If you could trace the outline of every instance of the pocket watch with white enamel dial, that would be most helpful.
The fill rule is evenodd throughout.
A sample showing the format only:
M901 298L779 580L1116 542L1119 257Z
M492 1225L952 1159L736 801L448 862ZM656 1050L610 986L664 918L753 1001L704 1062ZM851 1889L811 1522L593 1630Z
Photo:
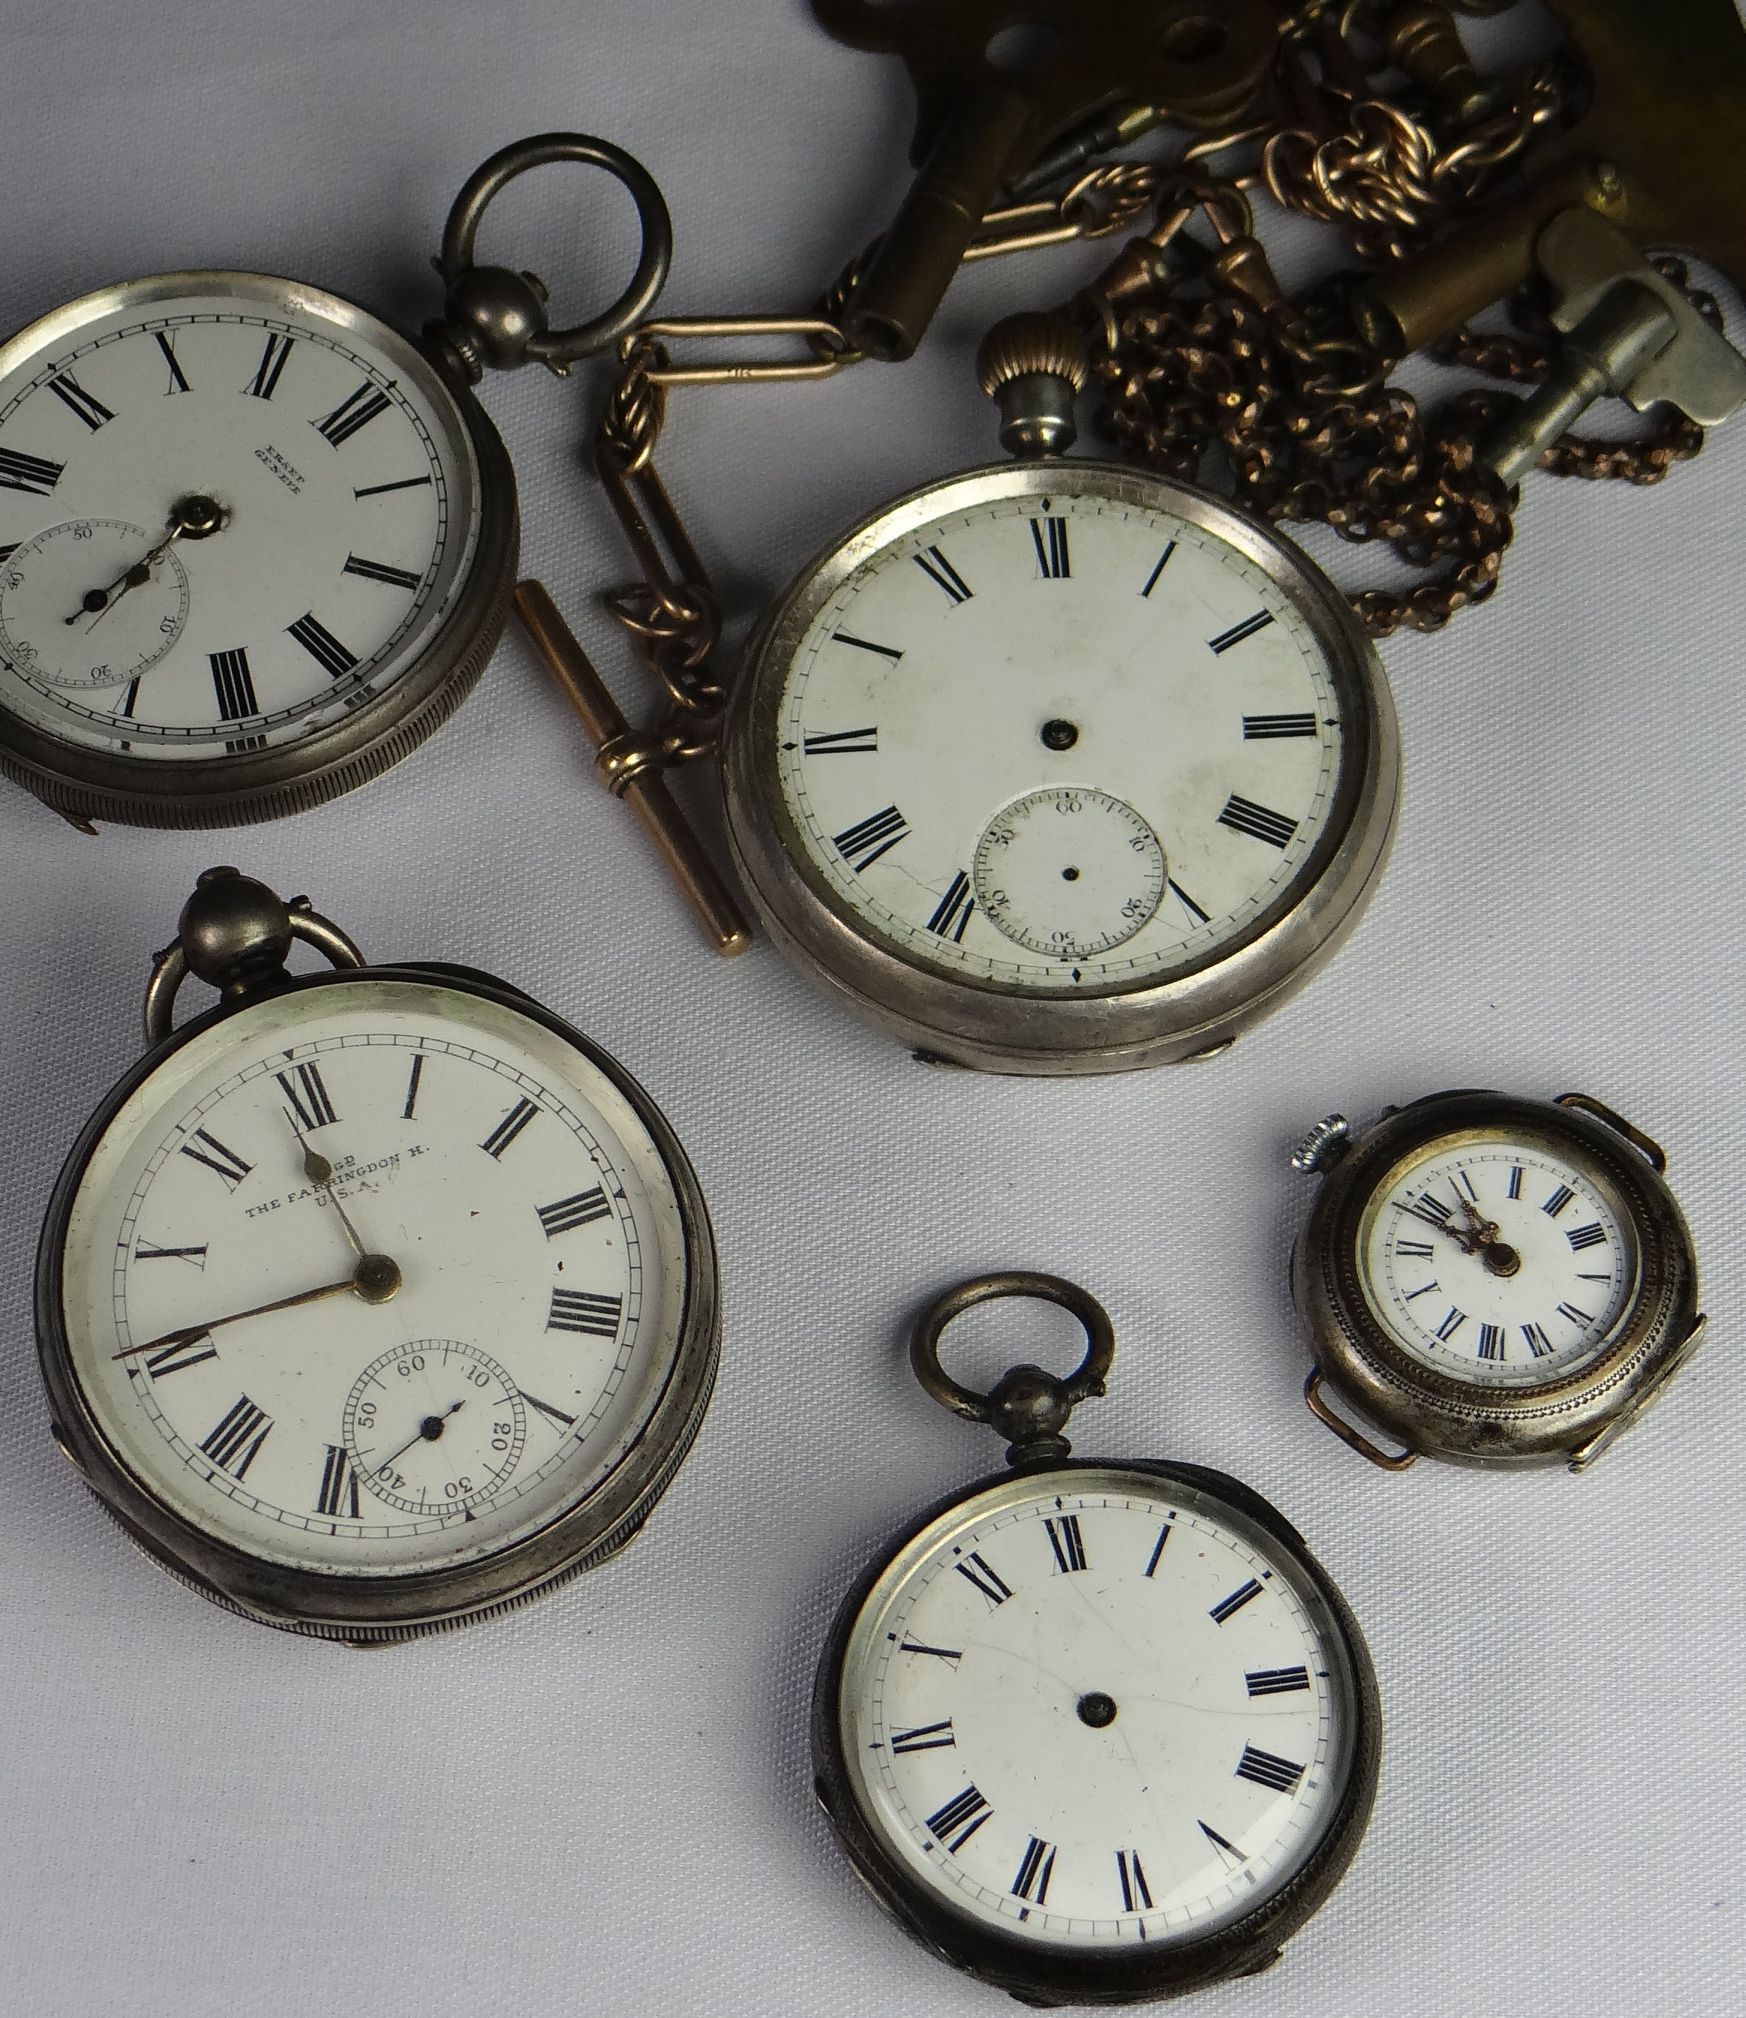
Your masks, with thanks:
M1072 1460L1063 1430L1074 1405L1102 1392L1115 1345L1108 1315L1084 1289L1049 1275L980 1277L948 1293L921 1320L911 1354L918 1377L935 1400L1007 1437L1010 1469L933 1508L866 1571L839 1610L814 1692L813 1749L818 1795L857 1871L895 1920L942 1959L1031 2003L1142 2001L1264 1969L1332 1891L1357 1853L1380 1768L1380 1710L1370 1658L1345 1602L1284 1517L1245 1486L1217 1471L1161 1462ZM1020 1365L980 1395L943 1372L937 1349L946 1324L977 1302L1007 1296L1043 1297L1073 1312L1088 1336L1083 1364L1066 1380Z
M983 349L983 372L1019 461L948 478L883 508L802 573L767 619L748 654L723 733L728 838L749 893L777 943L852 1006L933 1059L1017 1073L1075 1073L1144 1066L1214 1053L1302 984L1355 924L1385 861L1398 791L1397 729L1380 663L1347 604L1315 566L1262 523L1193 488L1110 464L1062 459L1082 365L1070 327L1033 315L998 326Z
M712 1387L718 1340L718 1280L708 1216L686 1156L648 1095L600 1048L504 982L442 965L367 967L337 926L230 869L203 874L147 992L148 1053L101 1105L70 1156L50 1205L39 1254L36 1322L56 1441L144 1551L207 1597L271 1626L354 1641L400 1638L505 1608L612 1554L640 1528L692 1443ZM171 1033L174 991L190 970L224 992L216 1009ZM336 971L293 978L283 964L296 937L325 951Z
M1690 1233L1663 1176L1667 1159L1655 1143L1597 1100L1575 1093L1547 1102L1480 1090L1436 1095L1388 1113L1360 1138L1339 1115L1318 1124L1293 1156L1299 1170L1329 1173L1294 1252L1293 1288L1316 1358L1305 1395L1317 1417L1376 1464L1400 1470L1422 1454L1475 1464L1592 1463L1636 1417L1694 1351L1704 1330ZM1330 1396L1401 1443L1391 1454L1329 1400Z
M664 275L670 234L658 190L631 158L583 135L549 135L508 148L475 173L450 214L439 268L448 286L445 317L412 341L360 306L299 281L235 271L183 272L124 282L54 310L0 347L0 769L81 826L100 819L189 828L265 819L314 806L381 773L430 735L475 685L503 627L516 562L519 508L504 446L470 390L485 368L540 360L557 368L610 342L647 308ZM538 282L471 262L473 239L485 204L510 176L560 158L596 163L628 183L644 220L643 261L620 304L584 329L548 332Z

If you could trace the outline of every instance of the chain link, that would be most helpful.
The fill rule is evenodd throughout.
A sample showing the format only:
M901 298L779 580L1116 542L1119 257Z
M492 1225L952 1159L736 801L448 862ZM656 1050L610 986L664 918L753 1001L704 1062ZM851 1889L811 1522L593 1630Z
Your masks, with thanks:
M1304 0L1285 17L1273 84L1278 113L1194 139L1168 167L1126 162L1090 167L1057 193L991 212L966 257L978 260L1118 232L1150 216L1151 223L1071 305L1087 334L1101 428L1121 456L1191 482L1212 453L1229 464L1239 502L1269 519L1324 522L1356 544L1381 540L1425 579L1403 589L1356 592L1351 604L1372 634L1436 629L1494 592L1512 532L1512 497L1475 450L1506 395L1465 391L1431 415L1388 377L1395 362L1367 342L1349 309L1353 273L1287 299L1256 236L1251 193L1340 232L1360 267L1379 268L1408 257L1517 176L1530 144L1572 112L1573 72L1564 53L1500 79L1477 80L1456 118L1424 81L1401 84L1402 34L1434 11L1393 0ZM841 323L878 240L845 266L810 316L655 319L627 335L595 443L595 466L638 561L642 579L604 597L665 690L666 707L653 727L617 738L599 757L613 785L711 750L726 690L713 665L723 618L705 569L653 465L673 387L825 379L861 361ZM1540 463L1555 474L1655 483L1702 447L1704 431L1675 413L1627 443L1564 437ZM1537 384L1551 366L1557 334L1524 293L1511 304L1511 332L1457 331L1432 349L1439 361L1519 384ZM1692 290L1679 261L1656 262L1718 328L1716 302ZM751 346L745 354L677 364L676 352L693 344ZM1497 14L1514 0L1453 0L1463 14Z
M1237 128L1196 142L1161 188L1152 229L1073 304L1093 346L1092 371L1103 397L1097 422L1122 456L1191 482L1214 452L1231 468L1239 501L1268 519L1323 522L1356 544L1381 539L1426 579L1406 589L1356 592L1353 607L1372 634L1436 629L1494 592L1513 529L1512 497L1474 447L1504 409L1501 393L1465 391L1428 417L1413 396L1387 380L1395 362L1367 342L1349 309L1354 273L1323 284L1295 303L1286 299L1248 225L1248 190L1260 186L1280 207L1339 229L1361 264L1376 269L1420 251L1444 226L1508 182L1534 138L1572 111L1572 75L1564 55L1487 86L1480 114L1464 126L1439 117L1427 94L1399 88L1383 97L1379 74L1392 68L1388 0L1307 0L1285 26L1278 97L1292 112L1274 126ZM1640 436L1618 443L1566 436L1543 454L1540 467L1555 474L1655 483L1703 447L1703 430L1673 411ZM1431 349L1438 361L1530 386L1551 369L1558 334L1525 290L1510 303L1514 332L1481 334L1462 327ZM1692 290L1680 261L1654 262L1719 329L1715 300ZM1235 163L1217 178L1205 166L1230 155ZM1188 229L1197 217L1211 229L1212 245ZM1466 12L1501 11L1471 0Z
M764 383L829 378L863 359L843 331L841 317L879 243L877 238L845 266L810 317L663 318L643 323L619 344L619 370L599 424L594 451L596 471L640 566L641 580L605 592L604 605L630 634L640 655L665 689L666 705L655 725L614 738L598 752L601 773L615 790L655 769L710 753L726 693L712 663L722 632L722 611L705 569L654 466L671 388L685 386ZM990 212L966 258L985 259L1115 232L1141 218L1156 199L1160 172L1142 164L1101 165L1076 177L1059 195ZM674 362L674 346L693 343L757 343L770 339L801 344L802 354L707 357L689 366Z

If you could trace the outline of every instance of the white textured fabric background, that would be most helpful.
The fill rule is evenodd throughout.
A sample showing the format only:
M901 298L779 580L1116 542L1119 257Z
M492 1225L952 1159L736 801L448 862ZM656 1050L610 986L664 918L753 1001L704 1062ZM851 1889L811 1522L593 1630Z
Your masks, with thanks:
M1408 791L1393 866L1358 938L1306 997L1216 1065L1125 1080L1044 1085L929 1073L828 1006L762 946L730 967L704 952L631 821L594 787L574 725L514 637L453 725L390 777L317 815L234 836L77 835L15 790L0 792L0 2010L16 2014L613 2012L947 2017L1000 2007L908 1945L864 1899L811 1802L804 1718L815 1655L840 1589L917 1507L999 1462L998 1446L923 1400L901 1356L906 1319L950 1280L992 1266L1064 1271L1108 1302L1122 1341L1110 1397L1079 1419L1082 1455L1158 1454L1231 1468L1279 1502L1342 1584L1370 1635L1389 1721L1379 1810L1351 1878L1269 1977L1204 1996L1204 2017L1722 2012L1744 1965L1739 1256L1742 923L1741 426L1656 493L1531 480L1502 594L1444 636L1385 648L1404 723ZM51 1448L31 1341L30 1266L42 1202L77 1127L135 1053L140 985L199 867L222 859L311 896L378 958L447 957L499 971L583 1025L646 1080L690 1148L715 1211L728 1313L718 1396L694 1455L640 1542L616 1564L501 1623L371 1656L269 1634L198 1603L136 1557ZM825 39L799 0L537 0L5 3L0 327L117 277L187 265L263 266L335 287L416 326L436 305L428 264L450 196L477 160L519 133L575 125L629 144L665 184L678 227L672 310L801 307L896 202L910 110L900 74ZM1597 1092L1663 1139L1704 1260L1713 1340L1682 1384L1592 1477L1372 1472L1309 1419L1284 1263L1307 1193L1283 1159L1303 1124L1453 1084ZM967 276L921 358L817 387L677 398L664 468L740 612L876 499L995 452L967 358L993 315L1067 290L1071 251ZM597 388L529 372L484 388L522 472L527 559L624 675L589 595L626 563L575 456ZM630 232L608 186L577 175L519 189L489 221L481 253L544 270L560 306L615 289Z

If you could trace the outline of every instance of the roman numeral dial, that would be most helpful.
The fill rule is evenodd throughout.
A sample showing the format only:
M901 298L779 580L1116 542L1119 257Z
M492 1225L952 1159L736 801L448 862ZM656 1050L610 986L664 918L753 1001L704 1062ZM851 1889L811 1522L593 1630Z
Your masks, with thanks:
M921 1727L893 1732L890 1742L892 1753L900 1755L921 1751L955 1747L951 1718L946 1718Z
M981 1792L973 1784L965 1787L927 1818L926 1827L954 1854L960 1852L991 1817L993 1811Z
M1064 1514L1054 1518L1046 1518L1044 1524L1049 1540L1057 1570L1064 1573L1082 1571L1088 1567L1080 1520L1078 1514Z
M548 1239L611 1218L611 1208L603 1188L597 1185L562 1200L537 1208L537 1215Z
M548 1329L586 1335L610 1340L616 1337L623 1310L622 1296L560 1287L551 1292Z
M64 472L65 464L9 446L0 447L0 487L36 496L47 496L54 491Z
M466 646L475 599L461 593L480 553L479 520L488 509L474 452L442 381L367 316L331 316L320 298L291 286L206 293L191 278L187 292L136 301L118 326L52 337L0 386L0 547L13 557L0 582L0 703L22 675L50 732L99 751L222 767L246 795L276 789L247 764L269 750L304 750L313 734L361 720L405 677L430 671L435 699L448 632ZM180 496L217 499L219 520L159 552L168 511ZM382 733L431 720L381 706Z
M258 715L260 711L252 670L246 649L238 647L209 654L209 665L220 720L234 722Z
M233 1192L250 1174L252 1166L205 1127L196 1127L188 1139L179 1145L179 1153L214 1173Z
M1330 1608L1294 1568L1197 1492L1176 1500L1167 1481L1114 1469L1048 1472L977 1490L900 1546L861 1598L842 1653L838 1695L844 1760L857 1810L918 1880L979 1922L1077 1948L1133 1949L1255 1905L1303 1866L1342 1798L1354 1709L1351 1675Z
M252 397L270 401L277 391L297 339L281 331L270 331L265 338L253 375L243 389Z
M400 589L414 590L419 586L420 574L415 570L403 568L379 561L364 559L352 553L343 565L342 572L363 580L376 582Z
M271 998L196 1035L176 1057L193 1061L114 1153L115 1186L103 1177L108 1283L85 1354L119 1448L184 1520L291 1566L364 1576L467 1562L566 1518L630 1461L668 1398L689 1294L682 1204L661 1144L604 1066L516 1001L429 973L365 972ZM950 1707L899 1723L924 1747Z
M1303 1764L1251 1745L1246 1745L1234 1769L1235 1776L1275 1792L1287 1793L1295 1790L1305 1771Z
M313 1062L304 1062L275 1075L286 1103L287 1115L297 1132L306 1133L335 1124L339 1118L318 1065Z
M807 613L773 626L755 652L749 680L773 702L756 717L774 730L775 781L791 818L782 846L800 849L831 910L914 966L1030 998L1130 989L1204 963L1306 887L1327 851L1317 844L1349 802L1339 791L1351 697L1305 619L1249 559L1175 516L1098 495L1095 481L1062 467L1047 495L1019 494L856 540L854 567L796 591Z
M1368 1301L1395 1343L1442 1376L1507 1388L1532 1385L1583 1365L1604 1348L1632 1294L1635 1246L1629 1217L1600 1173L1542 1143L1481 1137L1450 1150L1433 1146L1408 1168L1371 1218L1365 1261Z
M316 1511L333 1519L359 1519L361 1514L361 1503L356 1463L348 1447L325 1445L320 1481L316 1501Z
M273 1426L272 1419L245 1393L236 1400L200 1443L201 1452L239 1481L246 1477Z
M89 431L95 432L115 417L114 412L83 387L69 371L50 380L49 388Z
M1068 524L1064 517L1050 516L1044 519L1031 519L1030 526L1040 576L1046 580L1063 580L1071 575Z

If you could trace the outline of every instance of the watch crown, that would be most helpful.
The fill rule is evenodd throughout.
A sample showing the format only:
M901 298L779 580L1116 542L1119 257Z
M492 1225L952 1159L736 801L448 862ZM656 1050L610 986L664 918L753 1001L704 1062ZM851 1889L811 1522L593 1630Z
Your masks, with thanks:
M1061 314L1029 310L1009 316L994 325L986 335L977 355L977 368L983 392L993 398L1003 384L1021 376L1042 373L1066 379L1074 393L1082 389L1087 375L1084 348L1075 326Z
M1294 1149L1290 1161L1293 1169L1306 1174L1320 1173L1333 1166L1349 1149L1351 1141L1351 1127L1346 1117L1336 1113L1323 1118L1311 1128Z
M978 352L977 367L982 390L995 401L1001 415L1001 442L1012 454L1028 459L1063 453L1076 438L1074 398L1088 376L1084 347L1074 324L1058 313L1031 311L1007 317L990 329Z

